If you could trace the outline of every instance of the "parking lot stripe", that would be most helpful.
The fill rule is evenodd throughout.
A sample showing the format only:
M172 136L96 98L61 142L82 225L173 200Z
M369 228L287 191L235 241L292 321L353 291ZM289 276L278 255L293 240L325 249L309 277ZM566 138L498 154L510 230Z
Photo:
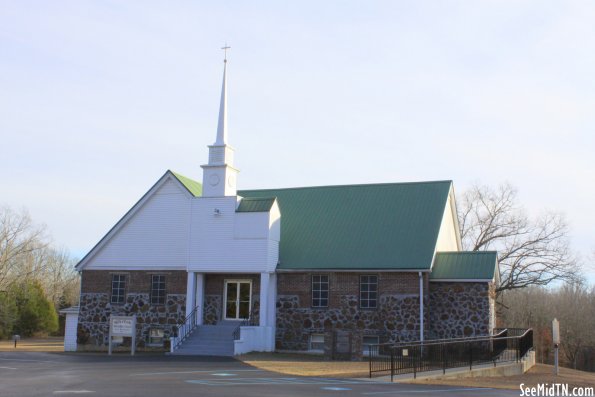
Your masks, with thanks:
M141 373L131 374L128 376L147 376L157 375L180 374L204 373L210 373L233 372L263 372L263 370L251 369L218 369L216 370L207 370L185 371L179 371L163 372Z
M188 380L184 381L187 383L204 385L209 386L237 386L260 385L342 385L365 384L369 384L369 382L360 381L344 380L317 378L233 378L235 379Z

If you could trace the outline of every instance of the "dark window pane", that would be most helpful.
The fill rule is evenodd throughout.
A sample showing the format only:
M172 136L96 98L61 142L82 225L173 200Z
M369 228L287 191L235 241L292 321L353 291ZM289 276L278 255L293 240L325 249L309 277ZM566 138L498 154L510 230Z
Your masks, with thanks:
M320 275L312 275L312 307L323 307L328 305L328 290L329 286L328 281L328 276Z

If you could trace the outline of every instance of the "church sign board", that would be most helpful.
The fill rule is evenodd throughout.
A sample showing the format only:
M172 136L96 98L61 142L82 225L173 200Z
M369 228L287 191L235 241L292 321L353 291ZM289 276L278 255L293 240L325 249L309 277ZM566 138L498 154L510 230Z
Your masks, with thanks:
M124 337L132 337L131 346L131 355L134 355L135 351L136 341L136 316L110 316L109 339L109 344L108 351L111 356L112 350L113 338L115 337L121 340Z

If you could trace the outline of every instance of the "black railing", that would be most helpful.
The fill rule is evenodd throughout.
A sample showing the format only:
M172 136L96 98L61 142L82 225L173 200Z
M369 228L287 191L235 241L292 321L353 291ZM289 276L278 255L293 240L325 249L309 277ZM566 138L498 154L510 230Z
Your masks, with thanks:
M507 330L508 336L521 336L528 330L525 328L495 328L493 331L494 335L495 334L499 333Z
M529 329L519 336L508 336L508 331L504 330L494 336L449 340L431 340L423 342L414 342L406 344L382 344L369 346L369 366L370 378L374 374L390 372L392 382L394 375L413 373L415 379L418 372L441 370L445 374L446 369L453 368L467 367L471 370L474 365L491 364L520 361L533 346L533 331Z
M242 320L238 326L235 329L233 333L234 340L238 340L240 339L241 331L241 327L246 326L255 326L256 324L253 318L252 312L250 312L248 316L248 318Z
M418 345L432 343L446 342L465 341L469 341L479 339L484 339L489 337L493 337L512 336L506 334L507 329L495 329L493 335L489 336L486 335L470 337L453 338L437 339L430 339L423 341L417 341L395 342L393 346Z
M196 326L198 318L198 306L193 309L193 310L185 319L183 323L178 325L177 330L177 334L171 340L171 347L170 351L173 352L183 341L191 332Z

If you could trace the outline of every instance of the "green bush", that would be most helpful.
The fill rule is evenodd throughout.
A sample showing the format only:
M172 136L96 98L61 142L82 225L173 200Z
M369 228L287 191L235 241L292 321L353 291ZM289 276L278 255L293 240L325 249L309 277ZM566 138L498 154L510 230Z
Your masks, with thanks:
M3 291L0 294L0 339L10 337L12 334L14 324L16 320L17 314L16 306L14 300L7 292Z
M16 306L16 320L14 324L14 332L23 336L31 336L37 333L51 333L57 331L58 327L58 319L56 311L52 303L47 299L39 282L35 281L31 281L18 284L13 287L11 295Z

